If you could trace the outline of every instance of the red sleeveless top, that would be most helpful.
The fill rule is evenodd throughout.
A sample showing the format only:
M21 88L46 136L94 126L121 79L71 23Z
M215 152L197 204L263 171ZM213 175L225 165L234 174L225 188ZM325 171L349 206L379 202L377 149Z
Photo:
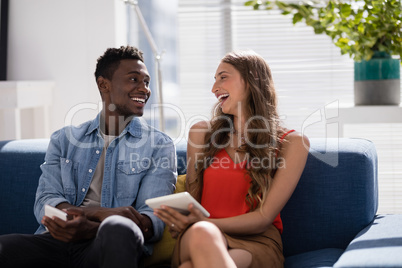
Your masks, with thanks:
M210 218L224 218L236 216L248 213L250 209L246 202L246 198L250 185L251 179L246 173L246 168L247 160L236 164L229 156L225 149L222 149L215 155L211 165L205 169L203 179L203 188L201 200L201 205L211 214ZM282 233L284 227L279 213L273 222L273 225ZM295 130L291 130L283 135L280 140L281 142L287 134Z

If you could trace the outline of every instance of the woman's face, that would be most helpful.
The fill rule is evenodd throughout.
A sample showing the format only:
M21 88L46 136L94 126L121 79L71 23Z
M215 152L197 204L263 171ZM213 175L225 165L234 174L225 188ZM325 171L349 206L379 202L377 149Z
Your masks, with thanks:
M215 74L215 82L212 88L212 93L214 93L220 103L223 113L232 115L237 116L245 115L245 108L247 105L246 101L248 96L249 92L246 87L246 83L241 76L239 71L233 67L233 65L227 63L221 62L218 67Z

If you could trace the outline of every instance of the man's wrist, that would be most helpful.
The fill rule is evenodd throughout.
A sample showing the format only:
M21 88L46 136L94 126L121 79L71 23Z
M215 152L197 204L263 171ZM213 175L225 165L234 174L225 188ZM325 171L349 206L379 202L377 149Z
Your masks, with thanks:
M97 222L102 222L105 218L106 217L105 214L107 212L107 208L99 207L85 207L84 209L83 207L86 216L88 219Z
M142 230L144 237L145 240L149 240L150 239L154 236L154 232L152 220L151 221L150 217L145 214L140 214L144 217L143 224L143 230Z
M100 222L92 221L91 220L87 220L88 222L88 231L86 233L86 239L91 239L95 237L100 225Z

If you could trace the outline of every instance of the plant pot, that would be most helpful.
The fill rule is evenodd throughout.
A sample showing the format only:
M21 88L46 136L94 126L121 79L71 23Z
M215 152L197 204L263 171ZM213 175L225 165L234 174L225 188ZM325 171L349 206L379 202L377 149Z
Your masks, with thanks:
M376 52L370 61L354 62L354 75L355 79L354 84L354 95L355 105L399 105L400 101L400 60L396 59L392 59L389 55L383 52Z

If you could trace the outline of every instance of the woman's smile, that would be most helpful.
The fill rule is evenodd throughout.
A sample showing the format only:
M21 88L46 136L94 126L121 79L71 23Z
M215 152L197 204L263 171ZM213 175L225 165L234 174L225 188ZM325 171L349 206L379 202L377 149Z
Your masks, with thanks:
M222 94L218 96L218 102L219 100L221 107L225 101L229 98L229 94Z

